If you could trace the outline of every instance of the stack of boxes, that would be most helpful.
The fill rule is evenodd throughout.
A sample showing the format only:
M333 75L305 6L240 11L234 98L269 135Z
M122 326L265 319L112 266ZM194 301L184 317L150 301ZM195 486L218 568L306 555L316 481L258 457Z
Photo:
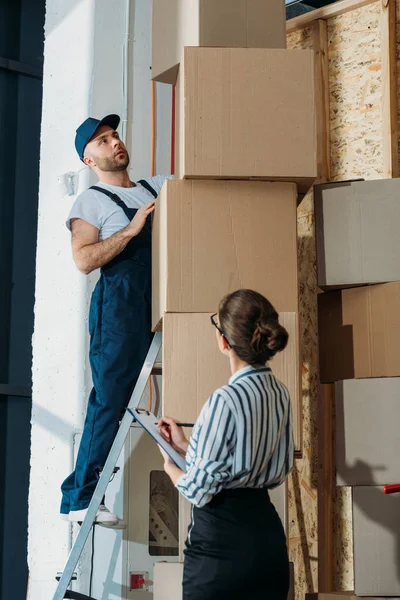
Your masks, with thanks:
M400 495L384 495L382 486L400 482L400 246L400 179L333 183L315 186L315 204L317 247L318 283L325 292L319 295L320 370L322 383L335 383L336 441L337 486L352 486L355 588L356 596L400 596Z
M297 197L309 189L316 177L316 152L313 51L286 49L285 1L279 0L153 0L153 75L155 80L176 85L176 180L167 180L160 194L153 224L153 329L163 331L163 414L194 423L208 396L230 378L229 362L219 353L210 319L223 296L239 288L255 289L267 297L279 312L281 323L289 330L290 339L288 349L272 361L273 373L290 388L294 416L296 448L300 448L301 420L298 409L301 390L301 367L299 337L299 301L297 255Z

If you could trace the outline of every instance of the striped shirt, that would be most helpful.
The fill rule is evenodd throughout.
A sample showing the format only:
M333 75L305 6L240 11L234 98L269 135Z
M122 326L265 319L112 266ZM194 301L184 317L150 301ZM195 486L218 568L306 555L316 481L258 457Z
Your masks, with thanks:
M180 493L196 506L201 507L208 503L220 490L245 487L254 488L273 488L282 483L292 469L294 460L294 447L289 393L284 385L274 377L269 367L259 368L248 366L236 372L229 380L229 384L216 390L210 397L204 406L194 427L186 456L187 471L178 479L176 486Z

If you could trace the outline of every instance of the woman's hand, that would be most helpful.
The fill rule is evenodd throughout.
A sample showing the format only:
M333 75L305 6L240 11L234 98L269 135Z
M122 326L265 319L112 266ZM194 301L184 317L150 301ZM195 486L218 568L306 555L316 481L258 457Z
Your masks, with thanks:
M162 436L163 436L165 440L169 442L175 450L177 450L180 454L185 455L186 454L189 443L183 432L182 428L178 426L180 425L175 420L169 417L162 417L158 423L158 427Z
M160 451L164 459L164 466L166 469L170 466L174 464L171 458L170 457L160 445L158 445Z
M164 459L164 469L167 474L170 478L175 487L179 479L184 473L182 470L178 468L168 454L164 450L159 444L158 446L160 451Z

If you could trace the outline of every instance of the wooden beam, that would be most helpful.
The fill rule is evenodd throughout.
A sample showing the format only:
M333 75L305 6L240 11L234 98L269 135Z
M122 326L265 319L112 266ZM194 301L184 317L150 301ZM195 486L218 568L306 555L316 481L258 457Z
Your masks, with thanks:
M329 77L328 54L328 43L327 22L321 19L312 23L313 37L314 60L315 96L316 120L317 144L317 169L318 178L316 183L322 183L330 180L330 126L329 103Z
M320 385L319 404L319 420L318 424L319 442L318 514L318 591L323 592L332 592L334 588L334 541L333 526L334 514L335 468L334 445L334 384Z
M396 0L380 0L381 4L380 24L381 38L382 72L382 111L384 178L398 177L399 173L398 138L397 93L396 43Z
M334 578L333 537L333 494L334 490L333 437L333 410L334 390L333 386L320 386L319 390L318 437L319 474L318 483L318 591L327 592L333 591ZM327 21L322 19L312 22L313 45L314 51L316 124L317 136L317 149L318 183L330 181L330 131L328 41Z
M287 33L291 33L297 30L311 25L312 22L321 19L326 20L365 6L377 1L378 0L341 0L331 4L288 20L287 23Z

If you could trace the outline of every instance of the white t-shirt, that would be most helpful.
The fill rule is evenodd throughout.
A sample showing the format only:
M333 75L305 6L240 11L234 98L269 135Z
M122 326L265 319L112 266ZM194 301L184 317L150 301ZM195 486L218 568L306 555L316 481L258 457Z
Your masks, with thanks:
M101 192L89 189L78 196L71 209L66 224L69 230L71 230L71 219L78 218L82 219L99 229L99 241L105 240L128 225L129 221L123 210L110 198ZM128 188L98 182L94 185L108 190L117 195L125 203L128 208L139 208L154 199L153 195L139 183L134 187ZM151 178L143 178L158 194L166 178L171 178L172 176L159 175Z

